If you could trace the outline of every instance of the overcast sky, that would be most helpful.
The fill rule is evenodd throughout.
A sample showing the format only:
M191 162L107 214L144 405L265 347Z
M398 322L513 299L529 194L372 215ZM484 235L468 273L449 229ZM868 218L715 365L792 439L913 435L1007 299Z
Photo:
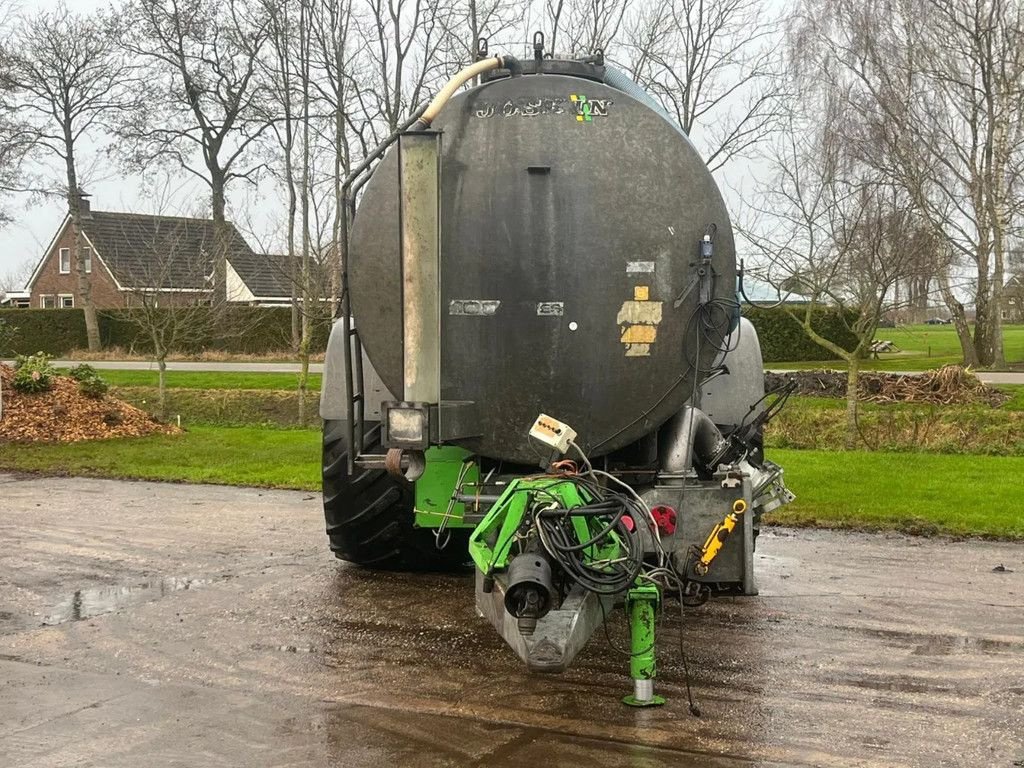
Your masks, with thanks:
M116 161L108 157L105 146L85 145L79 162L82 185L90 195L93 209L180 215L209 215L209 189L191 174L156 171L144 174L125 174ZM14 221L0 230L0 277L27 261L36 263L66 214L66 202L60 198L38 199L19 194L5 201ZM249 237L253 246L258 247L260 243L253 241L269 238L259 222L267 220L276 202L265 194L236 182L229 190L229 213L245 231L256 229L256 238ZM73 11L86 12L108 5L108 0L66 0L66 5ZM52 179L59 179L63 173L59 159L42 155L43 167ZM58 0L20 0L21 8L40 9L56 7Z
M79 149L79 176L95 210L204 216L209 214L209 191L205 184L186 172L167 170L153 171L142 174L127 173L109 153L109 146L84 143ZM18 195L5 202L15 221L0 229L0 278L28 262L35 265L66 214L66 202L57 196L44 199ZM239 227L254 248L268 251L282 246L274 240L273 232L280 220L281 203L268 183L256 189L237 180L228 189L228 215ZM726 185L719 181L734 218L738 212L739 197L734 188L747 183L756 166L739 162L730 169ZM54 190L62 189L63 169L58 158L40 155ZM65 0L72 11L86 12L109 4L109 0ZM57 6L57 0L16 0L24 8L41 9ZM107 143L106 137L95 137Z

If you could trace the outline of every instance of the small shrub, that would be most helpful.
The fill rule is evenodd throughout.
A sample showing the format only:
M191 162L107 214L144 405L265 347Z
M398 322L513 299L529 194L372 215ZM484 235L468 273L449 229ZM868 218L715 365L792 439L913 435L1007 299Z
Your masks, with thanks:
M97 370L87 363L82 363L70 369L68 375L75 380L80 382L86 379L98 376Z
M79 392L83 395L95 399L100 399L109 391L109 383L99 375L95 368L87 364L83 363L72 368L69 372L70 377L79 382Z
M15 374L12 381L13 388L19 392L29 394L49 391L53 385L53 378L58 374L52 365L50 356L42 352L30 356L20 355L16 358L15 369Z
M98 375L94 374L93 375L79 379L79 392L84 396L95 399L100 399L106 394L109 389L109 383Z

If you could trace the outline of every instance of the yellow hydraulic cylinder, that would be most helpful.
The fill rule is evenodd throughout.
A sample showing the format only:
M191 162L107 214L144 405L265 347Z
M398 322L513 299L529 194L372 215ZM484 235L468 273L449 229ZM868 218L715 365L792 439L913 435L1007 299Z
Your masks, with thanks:
M725 542L734 530L747 509L747 502L743 499L737 499L733 504L731 512L719 523L713 528L706 540L700 553L700 557L694 568L697 574L703 576L707 574L710 568L711 564L720 552Z

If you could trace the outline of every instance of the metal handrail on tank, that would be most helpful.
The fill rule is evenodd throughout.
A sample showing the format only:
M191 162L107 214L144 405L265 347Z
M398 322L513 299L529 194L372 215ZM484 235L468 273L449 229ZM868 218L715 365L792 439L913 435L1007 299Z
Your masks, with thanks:
M361 455L364 447L365 399L361 345L357 330L352 326L348 278L349 228L355 213L355 196L370 177L368 172L373 165L402 134L410 130L425 130L456 91L463 85L479 75L497 69L508 69L513 78L521 74L521 66L516 58L509 56L494 56L474 63L457 72L428 104L421 105L366 156L360 164L346 177L341 186L342 206L339 244L341 273L339 311L341 315L344 355L348 449L347 461L349 474L354 473L356 458ZM359 379L358 393L354 387L354 377Z
M344 356L346 417L348 444L347 462L349 474L354 473L356 457L361 454L364 446L365 397L364 376L362 361L362 349L357 330L351 326L351 313L348 280L348 263L350 222L355 212L355 196L369 177L368 172L373 165L402 134L417 122L428 104L421 104L410 116L373 149L353 171L343 181L340 189L342 200L339 244L340 252L340 293L339 312L341 316ZM354 378L359 380L358 394L354 388Z

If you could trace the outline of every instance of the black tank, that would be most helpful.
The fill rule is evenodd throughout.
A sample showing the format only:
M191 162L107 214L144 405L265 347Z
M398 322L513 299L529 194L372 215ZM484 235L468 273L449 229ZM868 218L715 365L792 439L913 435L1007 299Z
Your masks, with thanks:
M714 232L712 298L731 301L735 284L735 250L728 214L717 185L696 150L677 128L647 105L598 81L561 74L528 74L520 77L495 79L452 98L433 123L442 132L441 193L442 399L477 403L481 436L459 443L490 458L534 463L541 454L526 435L537 414L544 412L571 425L579 434L578 443L595 457L620 448L651 432L684 404L693 391L695 361L705 370L714 356L714 343L728 332L729 312L712 311L710 328L699 334L694 317L699 298L700 242L705 233ZM400 393L403 371L397 161L394 149L378 166L366 188L354 223L349 267L353 315L370 360L392 392Z

